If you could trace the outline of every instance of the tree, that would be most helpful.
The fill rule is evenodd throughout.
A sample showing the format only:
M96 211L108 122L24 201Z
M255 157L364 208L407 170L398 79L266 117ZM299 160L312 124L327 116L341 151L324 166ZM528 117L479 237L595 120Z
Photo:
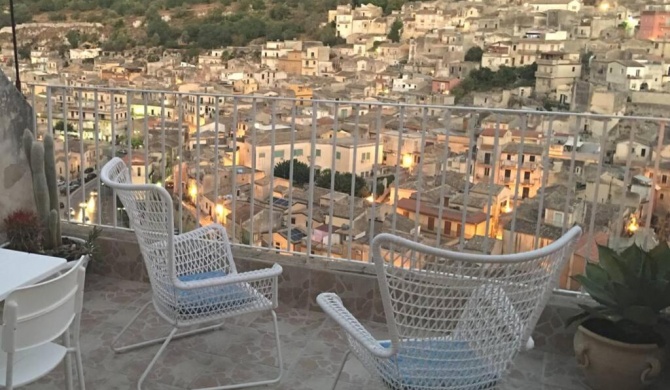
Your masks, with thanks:
M389 39L393 42L398 43L400 40L401 36L401 32L403 28L403 24L401 20L398 18L392 23L390 30L390 31L387 37Z
M280 5L274 7L270 10L269 15L271 19L276 20L284 20L290 17L291 13L290 9L281 3Z
M53 127L53 130L61 132L64 131L64 122L59 120L60 121L57 121ZM68 122L67 127L67 131L70 132L74 132L74 128L72 124Z
M481 62L482 57L483 53L483 49L477 46L474 46L469 49L468 50L465 55L465 61L470 62Z
M30 47L29 43L18 48L17 52L20 59L30 59L31 53L31 45Z
M144 140L141 136L131 137L131 146L133 149L137 149L143 146L144 142Z
M351 194L352 173L348 173L334 172L335 177L334 190L341 193ZM355 178L354 191L354 195L358 197L364 198L370 195L370 192L365 181L362 177L356 176ZM318 187L330 189L331 187L331 170L325 168L316 178L315 183Z
M310 179L310 169L308 165L296 159L291 160L287 160L277 163L274 169L274 176L286 179L290 179L290 173L291 165L293 165L293 183L296 185L303 185L309 183Z
M75 49L79 47L81 36L80 32L77 30L71 30L67 32L66 37L71 48L75 48Z
M29 22L32 20L32 14L28 6L22 3L19 3L14 5L14 13L16 24L21 24Z
M260 11L265 9L265 4L263 0L252 0L251 5L254 11Z
M324 45L329 46L334 46L346 43L346 40L338 36L335 27L329 24L320 29L318 33L318 38Z

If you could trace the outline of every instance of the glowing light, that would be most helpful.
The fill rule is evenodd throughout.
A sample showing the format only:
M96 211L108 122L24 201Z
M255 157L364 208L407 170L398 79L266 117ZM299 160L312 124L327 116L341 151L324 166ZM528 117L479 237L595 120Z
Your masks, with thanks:
M91 197L88 202L86 208L87 212L92 213L95 209L96 204L95 199L96 198Z
M509 203L504 207L503 211L504 213L508 213L512 212L512 208Z
M155 184L157 185L155 186L162 187L162 182L160 181L159 181Z
M639 225L635 216L633 215L631 215L630 221L626 227L627 231L632 234L632 233L636 232L639 228Z
M373 195L370 195L365 199L370 203L374 202L374 198Z
M217 204L216 207L216 213L221 217L222 217L224 212L224 209L223 205L219 204Z
M606 12L609 8L610 7L609 3L605 2L602 2L599 7L601 11Z
M414 161L413 156L410 154L406 154L402 156L402 162L401 166L408 168L413 166Z
M190 187L188 192L189 192L190 197L194 200L197 198L197 186L194 184L193 183Z

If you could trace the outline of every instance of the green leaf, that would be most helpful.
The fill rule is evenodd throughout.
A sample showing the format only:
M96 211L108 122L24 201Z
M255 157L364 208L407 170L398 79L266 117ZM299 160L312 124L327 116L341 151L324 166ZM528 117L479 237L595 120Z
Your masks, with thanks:
M589 279L584 275L576 275L572 278L580 283L593 299L602 304L606 306L617 306L616 302L610 294L604 287Z
M609 275L611 280L619 282L624 283L625 280L626 270L624 265L618 254L613 250L605 246L598 245L599 264Z
M661 241L661 243L654 248L649 252L649 256L653 259L656 270L657 275L656 279L661 279L670 280L670 249L665 241Z
M614 297L620 307L625 307L634 305L639 303L638 300L638 291L632 289L628 286L624 284L613 282L612 284L612 288L614 295Z
M623 317L638 324L650 326L657 324L658 320L657 312L650 308L645 306L630 306L623 309Z
M609 280L609 276L605 270L600 266L596 263L591 262L587 262L585 270L586 277L592 280L598 284L604 286Z
M649 252L650 257L658 261L665 259L666 260L670 261L670 248L666 241L662 240L659 244L651 250Z

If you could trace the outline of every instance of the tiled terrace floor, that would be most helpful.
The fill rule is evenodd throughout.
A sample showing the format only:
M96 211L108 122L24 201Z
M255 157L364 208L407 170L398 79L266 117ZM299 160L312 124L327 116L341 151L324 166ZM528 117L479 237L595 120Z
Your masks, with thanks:
M146 389L185 389L269 378L276 374L278 362L275 357L271 315L247 316L228 322L222 330L173 341L157 364L145 385ZM135 389L138 378L159 347L155 346L117 355L109 348L112 339L138 307L150 299L149 285L88 274L87 278L81 338L87 389ZM342 332L323 313L283 308L279 307L278 312L285 370L285 375L280 384L270 388L283 389L329 389L341 358L345 352L345 344ZM586 389L571 354L561 355L535 350L520 355L515 362L516 366L500 388L506 390L575 390ZM369 375L355 358L351 358L336 389L383 389ZM146 318L133 326L125 340L133 341L143 337L155 337L168 334L168 329L153 311ZM63 370L58 369L27 389L64 389ZM385 325L367 322L366 326L379 338L384 337Z

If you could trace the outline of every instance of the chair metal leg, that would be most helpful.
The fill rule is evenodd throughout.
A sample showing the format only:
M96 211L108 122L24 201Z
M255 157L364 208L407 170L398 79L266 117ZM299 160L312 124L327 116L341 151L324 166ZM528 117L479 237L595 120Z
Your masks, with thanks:
M68 349L66 350L64 366L65 372L66 388L69 390L74 390L73 383L72 359L71 355L70 336L70 332L68 328L63 334L63 346Z
M198 390L225 390L259 386L268 385L278 383L281 379L283 375L283 361L281 352L279 331L278 327L278 323L276 314L274 310L272 310L271 313L273 317L275 336L277 347L278 358L279 364L279 372L278 376L273 379L266 380L254 382L250 382L238 384L213 387L197 389Z
M78 341L75 341L76 343L75 357L78 376L79 386L80 390L85 390L85 381L83 368L83 364L81 352L81 347Z
M343 358L339 368L335 379L331 388L331 390L335 390L336 387L342 372L346 364L348 358L351 352L350 349L349 351L348 349Z
M140 378L138 382L137 389L142 390L142 385L144 381L150 372L156 362L176 333L177 329L175 326L165 340L160 348L157 352L154 357L145 370Z
M163 337L123 346L116 346L119 340L130 326L135 322L140 315L151 303L151 301L149 301L136 312L128 323L124 327L118 335L112 340L111 347L115 353L121 353L147 346L161 343L166 341L167 337ZM176 339L205 332L220 329L223 325L223 323L213 325L184 332L172 335L172 339Z

